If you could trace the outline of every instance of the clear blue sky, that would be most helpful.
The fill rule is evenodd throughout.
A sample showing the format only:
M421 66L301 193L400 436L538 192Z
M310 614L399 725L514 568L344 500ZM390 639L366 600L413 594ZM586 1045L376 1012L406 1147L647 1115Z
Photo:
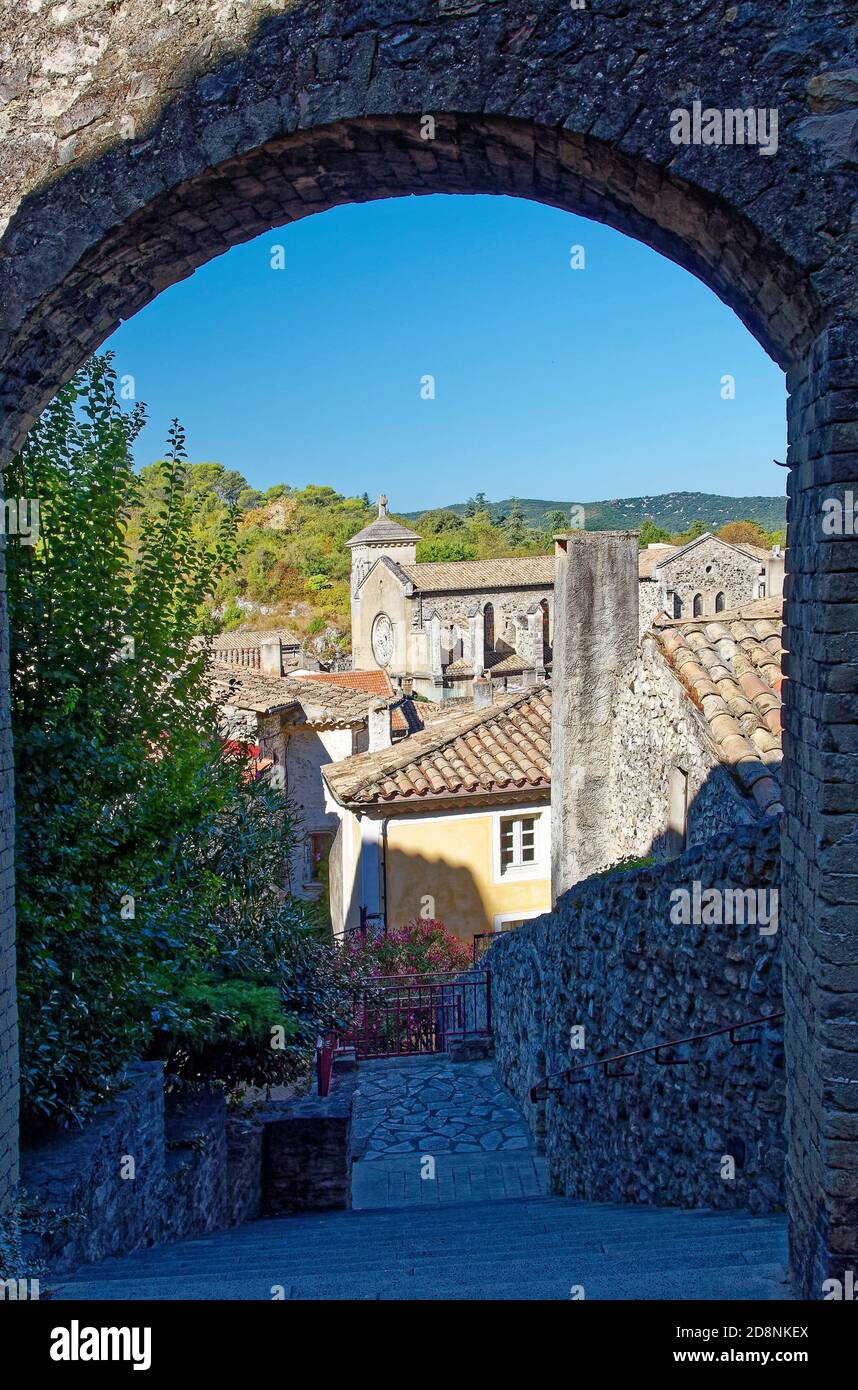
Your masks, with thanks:
M782 493L785 473L771 462L786 451L784 376L731 311L695 278L648 248L605 227L538 204L507 198L430 196L335 208L235 248L160 295L109 339L119 372L134 374L137 396L148 404L151 419L136 449L140 464L159 457L170 417L182 418L192 460L215 460L242 472L253 485L325 483L347 493L388 491L393 510L409 510L458 501L482 489L492 500L514 495L584 501L695 489L735 495ZM570 246L585 247L586 269L570 269ZM423 375L436 377L436 399L420 399ZM721 376L735 376L735 400L721 399ZM271 247L284 247L285 270L271 269Z

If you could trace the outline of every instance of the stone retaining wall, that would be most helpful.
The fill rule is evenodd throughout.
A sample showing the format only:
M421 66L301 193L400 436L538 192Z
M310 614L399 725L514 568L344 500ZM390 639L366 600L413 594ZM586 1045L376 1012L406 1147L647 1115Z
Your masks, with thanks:
M81 1131L60 1135L22 1155L22 1185L51 1214L48 1233L30 1238L33 1257L55 1275L107 1257L240 1224L267 1212L348 1206L350 1198L350 1140L353 1079L338 1075L330 1096L324 1101L313 1095L265 1105L237 1116L228 1115L222 1094L208 1092L165 1099L162 1063L152 1062L129 1065L122 1088Z
M695 1047L690 1065L664 1068L649 1058L629 1063L630 1076L610 1081L596 1068L589 1079L533 1104L529 1088L549 1074L586 1061L778 1012L782 1007L779 934L761 935L757 927L682 925L671 922L671 891L700 882L704 888L777 888L779 876L779 840L777 827L744 828L693 847L676 860L641 871L611 873L580 883L560 899L558 909L497 940L484 962L492 971L495 1052L500 1075L520 1101L548 1155L552 1186L558 1192L594 1200L773 1211L783 1206L784 1078L780 1024L759 1029L759 1041L741 1047L719 1037ZM584 1050L571 1047L572 1028L584 1025ZM735 1161L735 1178L721 1177L727 1156Z

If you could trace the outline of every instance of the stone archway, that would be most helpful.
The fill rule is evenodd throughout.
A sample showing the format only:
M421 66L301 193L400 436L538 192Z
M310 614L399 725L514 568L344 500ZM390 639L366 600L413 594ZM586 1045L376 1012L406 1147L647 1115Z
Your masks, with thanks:
M818 1297L822 1278L843 1273L855 1242L858 1169L855 972L858 913L853 860L857 828L858 548L850 530L830 541L820 531L821 503L858 483L858 299L854 186L855 84L846 26L816 5L634 8L598 0L581 11L557 0L535 8L510 0L387 0L373 6L255 0L238 7L197 6L193 25L177 0L121 0L110 7L82 0L15 17L5 86L7 133L0 224L0 461L7 458L47 399L117 324L197 266L259 232L342 202L421 193L502 193L537 199L611 224L684 265L727 303L789 374L789 549L783 910L786 965L790 1204L793 1259L804 1292ZM11 939L11 810L7 675L0 670L4 756L0 809L6 836L0 892L0 1058L13 1082L0 1092L0 1190L13 1179L14 1026ZM756 106L778 112L779 149L769 158L755 148L677 147L670 139L670 112L698 100L715 109Z

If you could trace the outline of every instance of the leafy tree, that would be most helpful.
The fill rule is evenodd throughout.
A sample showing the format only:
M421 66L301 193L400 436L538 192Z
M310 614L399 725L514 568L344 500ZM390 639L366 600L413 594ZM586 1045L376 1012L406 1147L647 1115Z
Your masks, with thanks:
M187 992L241 975L269 993L232 994L215 1032L221 1048L232 1018L238 1041L248 1040L248 1017L267 996L275 1023L296 1039L302 1035L300 1019L288 1013L281 991L289 954L305 930L299 912L277 889L277 873L294 835L294 816L276 789L247 782L246 760L220 743L203 676L206 655L195 643L218 579L234 561L234 517L227 508L199 535L200 497L190 488L182 430L174 422L168 455L143 481L133 471L130 448L145 420L142 406L125 414L116 398L110 357L99 357L77 374L48 407L8 469L7 484L16 495L41 499L40 537L30 548L11 538L7 558L11 637L10 658L17 800L16 817L23 1118L29 1134L48 1124L78 1124L108 1091L124 1061L159 1049L158 1039L181 1037L193 1024L194 1006ZM132 550L127 523L148 486L148 511Z
M659 527L651 519L645 519L641 524L639 534L639 545L642 550L650 544L670 543L670 533Z
M771 548L768 533L756 523L746 520L728 522L715 533L723 540L734 545L751 545L766 549Z
M677 546L682 546L689 543L705 533L708 529L703 521L699 519L694 519L686 532L674 534L670 537L671 543Z
M420 516L415 526L415 530L424 537L441 533L463 531L466 525L465 520L456 513L449 509L438 509L425 512Z
M437 535L428 540L422 541L417 546L417 562L453 562L477 559L477 546L455 535Z
M549 535L564 531L568 529L568 518L566 512L560 509L549 511L546 516L546 528Z
M504 526L507 541L512 547L517 547L523 544L527 538L527 529L523 512L518 498L514 499Z

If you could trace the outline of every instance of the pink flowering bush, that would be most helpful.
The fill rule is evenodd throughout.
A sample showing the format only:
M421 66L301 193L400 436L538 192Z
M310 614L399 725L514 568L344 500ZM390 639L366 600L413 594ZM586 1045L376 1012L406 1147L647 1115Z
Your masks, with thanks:
M363 938L355 937L343 946L343 952L350 964L360 969L360 974L381 976L423 974L456 973L468 969L471 963L471 949L436 919L415 919L400 927L392 928L384 935Z

